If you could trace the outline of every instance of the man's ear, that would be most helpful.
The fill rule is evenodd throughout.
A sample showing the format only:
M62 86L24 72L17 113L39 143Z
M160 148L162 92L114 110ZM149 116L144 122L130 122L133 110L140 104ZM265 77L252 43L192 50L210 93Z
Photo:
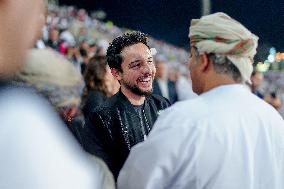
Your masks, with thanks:
M206 72L210 71L213 65L211 61L208 56L209 55L205 53L201 55L201 70L202 72Z
M121 72L119 71L117 70L119 69L111 68L111 73L119 82L121 79Z

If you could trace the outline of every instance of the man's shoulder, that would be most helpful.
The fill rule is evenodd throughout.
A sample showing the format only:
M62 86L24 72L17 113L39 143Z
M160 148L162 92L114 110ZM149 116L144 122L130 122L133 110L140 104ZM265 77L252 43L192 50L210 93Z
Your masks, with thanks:
M175 87L176 83L174 81L168 80L168 85L172 87Z
M197 97L190 99L182 101L179 101L174 104L168 108L167 109L168 115L172 114L174 118L177 114L178 115L184 119L191 117L189 118L192 119L200 119L198 118L202 117L202 119L208 115L210 115L207 104L205 103L203 99L198 96Z
M155 94L153 94L147 98L148 100L149 101L154 103L155 105L167 107L171 105L169 101L169 100L162 96Z
M98 98L104 98L105 96L101 91L95 90L90 90L88 97L89 95L89 97Z
M116 94L111 97L105 100L102 105L99 106L95 108L92 112L92 114L93 116L98 115L103 115L108 116L106 115L111 115L111 111L112 113L116 108L119 101L118 95Z
M160 95L154 94L152 94L148 97L154 99L155 100L162 101L167 100L167 99Z

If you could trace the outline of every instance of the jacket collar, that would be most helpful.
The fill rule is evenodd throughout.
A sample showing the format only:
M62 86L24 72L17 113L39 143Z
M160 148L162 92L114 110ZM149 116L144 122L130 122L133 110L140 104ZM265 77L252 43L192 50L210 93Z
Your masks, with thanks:
M133 113L131 112L136 112L133 105L131 103L128 99L121 91L120 89L117 95L119 100L118 103L119 103L125 107L127 107L127 110L125 110L129 112ZM144 105L144 111L145 109L146 113L149 108L149 100L150 96L146 96L145 98Z

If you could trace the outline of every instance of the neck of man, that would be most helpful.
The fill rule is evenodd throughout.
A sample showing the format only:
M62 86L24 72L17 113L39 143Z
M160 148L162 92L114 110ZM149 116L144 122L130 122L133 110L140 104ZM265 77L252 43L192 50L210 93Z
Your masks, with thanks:
M223 85L237 84L241 83L234 80L226 75L222 74L217 74L213 77L215 78L208 78L206 82L205 80L204 88L203 89L203 93L208 91L212 89Z
M132 92L128 89L122 86L121 87L121 92L125 95L132 105L141 105L143 104L145 100L145 96L138 95Z

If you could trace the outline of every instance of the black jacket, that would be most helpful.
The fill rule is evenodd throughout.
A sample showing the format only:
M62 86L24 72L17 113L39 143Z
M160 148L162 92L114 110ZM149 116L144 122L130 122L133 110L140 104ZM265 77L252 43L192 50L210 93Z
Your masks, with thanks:
M116 179L128 155L131 147L144 140L141 124L141 119L144 123L144 131L148 135L153 126L153 125L157 118L160 111L166 108L170 105L169 101L162 97L157 95L152 95L145 98L143 109L143 117L141 118L130 102L120 91L118 93L106 101L103 105L98 108L96 108L86 121L86 127L88 135L86 137L83 145L87 151L101 158L105 161Z
M97 90L90 90L87 95L86 99L83 100L83 106L82 110L85 117L89 117L88 116L92 111L93 110L97 107L98 107L104 103L104 102L107 98L103 93Z

